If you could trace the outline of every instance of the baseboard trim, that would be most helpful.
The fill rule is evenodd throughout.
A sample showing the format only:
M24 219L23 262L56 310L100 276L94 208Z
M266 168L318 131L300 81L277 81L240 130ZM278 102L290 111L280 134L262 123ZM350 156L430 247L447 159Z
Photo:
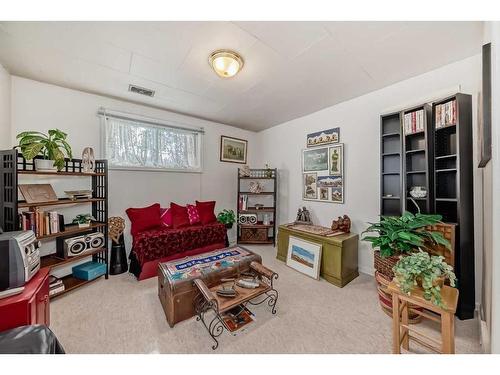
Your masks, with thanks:
M358 268L359 272L373 277L375 273L375 269L372 267L367 267L359 266L358 264Z

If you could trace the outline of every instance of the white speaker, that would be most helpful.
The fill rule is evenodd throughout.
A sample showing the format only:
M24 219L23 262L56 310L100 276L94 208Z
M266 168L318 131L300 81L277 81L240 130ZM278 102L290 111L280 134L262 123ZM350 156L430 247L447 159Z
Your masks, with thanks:
M76 237L69 238L64 240L63 251L63 255L66 259L66 257L71 257L80 255L88 251L104 247L104 234L100 232L95 232L89 234Z
M257 224L257 214L240 214L238 218L238 223L241 224Z

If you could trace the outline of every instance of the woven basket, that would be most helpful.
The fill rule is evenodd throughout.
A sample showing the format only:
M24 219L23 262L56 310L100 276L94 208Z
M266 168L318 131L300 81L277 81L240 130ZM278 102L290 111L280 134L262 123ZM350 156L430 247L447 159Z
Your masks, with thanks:
M380 257L380 251L374 251L374 269L389 280L393 280L394 276L393 268L400 259L401 257L406 255L394 255L390 257Z

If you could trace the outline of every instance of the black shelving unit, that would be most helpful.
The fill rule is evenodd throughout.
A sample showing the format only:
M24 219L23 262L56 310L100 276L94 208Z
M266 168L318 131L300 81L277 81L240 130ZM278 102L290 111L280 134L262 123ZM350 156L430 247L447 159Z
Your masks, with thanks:
M458 93L430 104L426 104L381 116L381 215L398 216L404 211L417 212L416 202L422 213L436 213L442 215L444 222L455 225L455 250L453 267L458 279L459 297L457 316L461 319L473 318L475 306L474 237L473 187L472 100L470 95ZM422 131L406 133L404 123L404 115L419 110L424 110L424 127ZM455 115L439 110L439 117L455 117L456 121L446 121L442 126L436 127L437 107L456 100ZM427 197L414 199L415 203L408 199L411 186L426 186Z
M250 169L250 176L242 176L241 170L238 168L237 216L237 244L263 244L276 245L276 228L277 194L277 169ZM246 182L248 186L249 181L262 181L267 189L272 188L272 191L268 190L257 193L248 192L248 188L242 189L242 183ZM257 214L257 224L240 224L239 219L242 214ZM259 197L271 197L273 202L272 206L266 206L258 208L255 207ZM261 233L266 232L265 238L253 239L243 238L242 231L249 231L254 232L256 238ZM254 205L248 205L248 207L244 210L240 208L240 196L247 195ZM272 215L269 224L263 224L263 219L264 215Z
M34 160L27 160L14 149L0 151L0 225L4 231L11 231L20 230L19 213L21 209L27 208L59 206L79 204L90 204L93 217L97 220L88 228L76 228L72 225L66 225L67 230L54 234L36 237L41 241L53 240L71 234L88 233L98 231L104 233L105 245L100 249L96 249L80 257L62 259L55 256L55 245L54 253L41 257L41 267L55 268L91 256L94 261L106 264L105 279L109 277L108 246L108 173L107 160L95 160L95 173L83 173L82 159L65 159L63 170L46 172L36 171ZM20 200L18 189L19 175L69 177L90 177L92 182L93 197L88 199L73 200L62 198L54 202L45 202L30 204ZM66 288L63 292L50 296L51 299L88 283L89 281L77 279L70 275L61 278Z
M456 224L455 255L455 263L454 268L458 279L459 297L457 316L461 319L468 319L473 318L475 307L474 237L473 186L473 174L472 115L472 99L470 95L462 94L457 94L433 103L432 110L432 120L434 132L434 139L435 155L434 159L435 179L434 193L435 197L435 212L442 215L445 222ZM456 121L451 121L442 127L436 128L437 107L456 100Z
M433 153L432 130L431 121L432 110L431 106L426 104L403 110L401 115L402 121L404 126L404 116L416 113L422 113L423 127L421 130L411 131L406 131L403 125L403 154L404 152L403 165L404 176L403 181L403 189L404 195L403 210L411 212L431 213L433 210L433 161L432 157ZM416 199L411 197L410 190L415 186L422 186L427 190L427 194L425 198Z
M402 214L403 203L401 174L402 168L402 150L401 139L402 135L401 118L401 113L397 112L381 116L381 161L381 185L380 189L381 193L380 203L381 211L381 215L392 216L398 216Z

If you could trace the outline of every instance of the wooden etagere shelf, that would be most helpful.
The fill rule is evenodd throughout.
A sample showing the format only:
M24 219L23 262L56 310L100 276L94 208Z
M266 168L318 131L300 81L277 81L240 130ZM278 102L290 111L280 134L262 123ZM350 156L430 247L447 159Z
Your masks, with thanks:
M275 245L276 241L276 228L277 182L277 169L250 169L250 176L241 176L241 170L238 169L237 219L237 242L240 244L268 244ZM247 214L257 215L257 224L239 223L240 215ZM264 191L257 193L253 193L249 191L249 185L253 179L264 185ZM272 206L256 207L254 205L260 203L264 198L268 205L272 200ZM242 196L246 196L248 199L246 207L241 207L240 200ZM264 215L268 215L270 222L269 224L263 224Z
M41 267L57 268L90 257L94 261L106 264L106 272L103 276L107 279L109 275L108 258L108 169L106 160L95 160L95 173L84 173L82 159L66 159L62 171L52 171L46 172L36 171L34 160L29 161L23 158L16 149L0 151L0 226L6 231L20 230L19 212L27 208L66 206L84 204L91 204L91 215L96 219L89 227L81 228L74 224L65 225L65 230L57 233L37 236L39 241L50 241L58 238L98 231L104 234L104 247L86 252L81 255L63 259L56 256L55 244L51 254L41 257ZM20 175L72 177L90 177L93 194L92 198L78 199L60 198L56 201L52 201L37 203L28 203L19 199L18 185ZM64 291L49 297L54 298L87 284L92 281L82 280L75 278L70 274L61 278L65 287Z
M473 193L472 105L471 95L458 94L433 102L381 116L381 215L395 216L400 215L405 211L417 212L416 202L421 213L436 213L442 215L444 222L456 225L455 258L454 268L458 278L458 286L460 291L457 315L462 319L473 318L475 306ZM407 128L404 115L412 114L421 110L420 128ZM424 186L427 190L426 197L410 200L410 190L412 186Z

